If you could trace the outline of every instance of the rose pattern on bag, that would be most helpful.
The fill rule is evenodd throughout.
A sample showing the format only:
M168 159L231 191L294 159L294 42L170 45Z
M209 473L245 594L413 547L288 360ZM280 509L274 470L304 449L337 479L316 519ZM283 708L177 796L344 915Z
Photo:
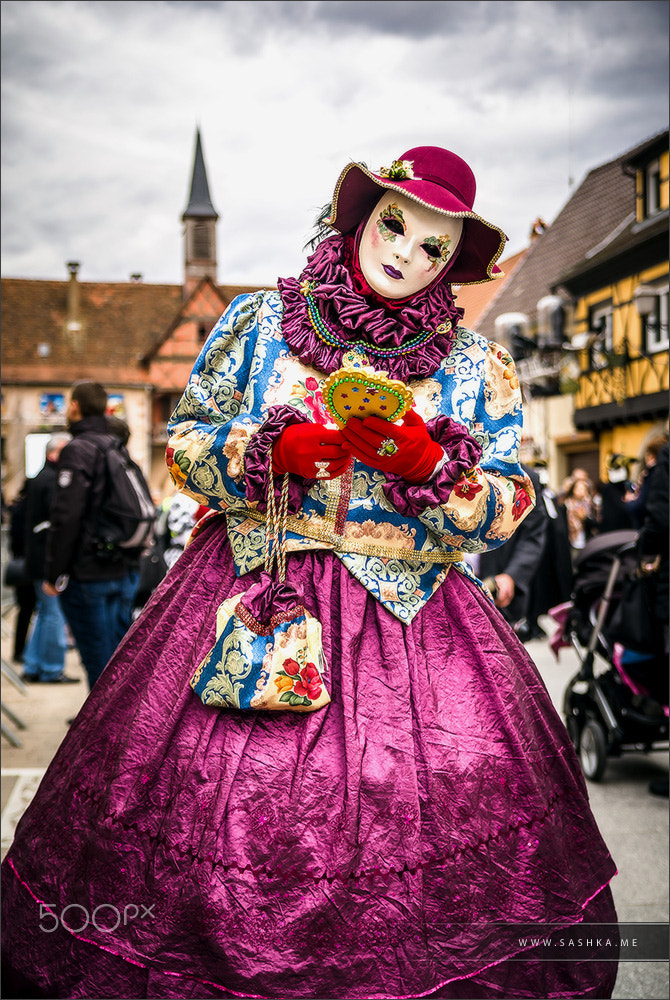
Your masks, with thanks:
M301 703L307 705L318 699L322 691L321 677L315 664L307 661L302 667L294 658L287 658L283 664L283 668L273 680L280 694L279 701L294 705Z
M274 627L267 633L257 634L244 606L243 595L237 594L222 602L216 611L216 638L214 644L191 678L190 686L206 706L218 708L313 711L327 705L331 700L321 675L327 671L323 653L320 623L302 607L296 607L285 620L273 621Z

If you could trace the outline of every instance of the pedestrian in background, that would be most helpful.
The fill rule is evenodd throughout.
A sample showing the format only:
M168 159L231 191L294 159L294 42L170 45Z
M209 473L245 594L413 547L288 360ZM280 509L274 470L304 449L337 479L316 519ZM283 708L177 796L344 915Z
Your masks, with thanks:
M652 611L656 621L658 641L653 663L652 692L664 706L668 706L668 672L670 660L669 619L670 590L669 585L669 516L670 512L669 497L669 450L667 439L661 446L657 454L655 470L649 490L638 542L638 550L642 569L651 575L653 599ZM649 789L652 794L668 797L668 778L651 782Z
M644 449L643 461L636 485L628 491L625 497L625 505L633 526L637 530L641 529L645 521L647 503L652 486L658 457L662 449L667 443L667 437L660 436L651 440Z
M43 589L45 566L47 533L50 526L50 510L56 487L58 459L62 450L71 439L71 434L61 432L52 436L47 443L44 466L34 479L28 481L26 504L25 545L26 565L36 596L36 610L24 654L24 680L30 682L57 683L78 683L80 679L66 675L64 671L67 648L66 623L58 596L47 594Z
M633 486L630 477L631 467L634 460L622 454L612 453L607 456L607 480L599 482L596 490L598 533L622 530L630 530L633 526L631 511L627 507L625 498Z
M538 622L540 616L548 613L550 609L570 599L573 575L571 550L568 538L567 513L564 507L558 503L557 495L549 484L547 463L543 461L535 465L540 484L540 492L537 496L537 504L543 506L546 512L546 534L544 548L530 590L526 607L526 621L520 621L514 629L523 642L531 638L544 638L546 634Z
M134 550L127 550L126 559L128 574L123 591L121 606L121 620L131 623L136 616L137 599L141 581L143 564L151 549L138 548ZM131 431L127 421L115 415L107 414L106 419L109 432L120 441L123 448L127 448L131 435ZM156 518L158 514L154 507ZM127 631L128 625L123 631Z
M14 629L13 650L13 661L17 664L23 664L25 646L32 617L36 605L34 588L25 567L25 524L27 491L29 483L27 478L21 489L9 506L8 512L9 526L9 544L11 560L5 572L5 585L14 588L17 611Z
M111 434L106 416L107 392L98 382L83 381L74 385L67 409L68 424L73 438L61 452L47 543L44 590L50 596L60 595L62 607L87 674L89 687L93 687L118 644L130 626L133 601L138 582L137 553L128 554L122 549L107 550L96 537L96 518L104 500L107 487L107 475L104 452L113 445L116 435Z
M583 548L589 538L595 533L596 525L596 513L591 482L587 476L579 474L577 469L563 486L561 502L566 510L569 542L573 555Z
M521 466L532 481L536 495L536 505L509 540L497 548L482 552L479 556L478 574L493 597L494 602L510 625L520 634L516 626L522 622L520 638L524 641L541 636L528 623L529 600L545 546L547 534L547 513L544 504L540 502L541 492L541 483L534 469L526 465Z

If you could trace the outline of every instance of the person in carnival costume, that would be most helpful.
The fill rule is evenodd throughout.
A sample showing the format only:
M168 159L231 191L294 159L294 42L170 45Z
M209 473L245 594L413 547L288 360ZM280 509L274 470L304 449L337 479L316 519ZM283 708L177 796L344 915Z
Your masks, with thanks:
M451 286L494 280L506 236L474 212L475 179L467 163L449 150L425 145L408 151L384 170L348 163L337 182L327 228L299 277L279 280L277 289L238 296L214 327L169 424L168 467L182 491L212 509L123 641L79 714L20 823L4 865L6 985L15 996L349 998L609 997L617 962L545 961L517 927L562 929L616 921L609 884L616 870L590 812L583 776L566 731L529 656L468 567L463 555L499 545L511 536L534 503L533 488L519 464L520 390L510 354L464 327ZM250 647L229 646L231 620L240 635L267 620L268 548L278 540L284 523L285 582L321 629L323 659L284 658L246 699ZM268 687L277 693L271 712L253 708ZM271 627L290 629L293 611L278 612Z

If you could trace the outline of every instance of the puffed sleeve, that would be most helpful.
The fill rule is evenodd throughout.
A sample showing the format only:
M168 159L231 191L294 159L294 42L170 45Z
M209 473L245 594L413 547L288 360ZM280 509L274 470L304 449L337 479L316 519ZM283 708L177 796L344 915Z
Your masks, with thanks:
M215 511L240 510L249 505L263 507L270 460L269 449L288 424L309 419L306 415L290 405L267 407L262 400L266 381L262 374L272 365L267 352L273 331L278 328L279 318L265 292L257 292L237 297L218 321L197 360L181 399L169 420L166 462L170 475L179 490ZM289 508L298 509L306 484L291 478ZM260 332L261 322L267 330L264 337Z
M258 296L246 295L236 298L214 327L194 367L181 399L169 420L166 461L171 477L180 490L211 508L224 510L239 503L245 494L242 472L244 446L261 421L253 394L249 392L249 374L253 361L257 328L257 313L260 303Z
M522 405L519 383L512 357L497 344L490 343L480 362L480 385L470 426L459 425L449 416L443 415L428 425L429 432L444 447L446 460L433 480L424 484L411 484L397 477L389 477L384 489L385 496L399 512L419 518L446 546L472 552L495 548L510 538L535 503L535 492L531 481L519 464L519 445L522 426Z

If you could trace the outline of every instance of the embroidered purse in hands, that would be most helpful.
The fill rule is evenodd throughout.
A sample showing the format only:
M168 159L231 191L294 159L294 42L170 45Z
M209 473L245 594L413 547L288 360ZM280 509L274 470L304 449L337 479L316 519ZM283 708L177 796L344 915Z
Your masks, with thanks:
M217 708L256 710L311 712L328 704L331 700L321 674L327 670L322 647L321 623L306 610L303 597L293 585L286 581L286 528L289 476L284 475L278 512L276 506L270 453L268 497L266 520L265 567L259 582L252 587L225 600L217 610L216 640L213 647L200 664L190 683L205 705ZM276 561L277 580L271 575Z

